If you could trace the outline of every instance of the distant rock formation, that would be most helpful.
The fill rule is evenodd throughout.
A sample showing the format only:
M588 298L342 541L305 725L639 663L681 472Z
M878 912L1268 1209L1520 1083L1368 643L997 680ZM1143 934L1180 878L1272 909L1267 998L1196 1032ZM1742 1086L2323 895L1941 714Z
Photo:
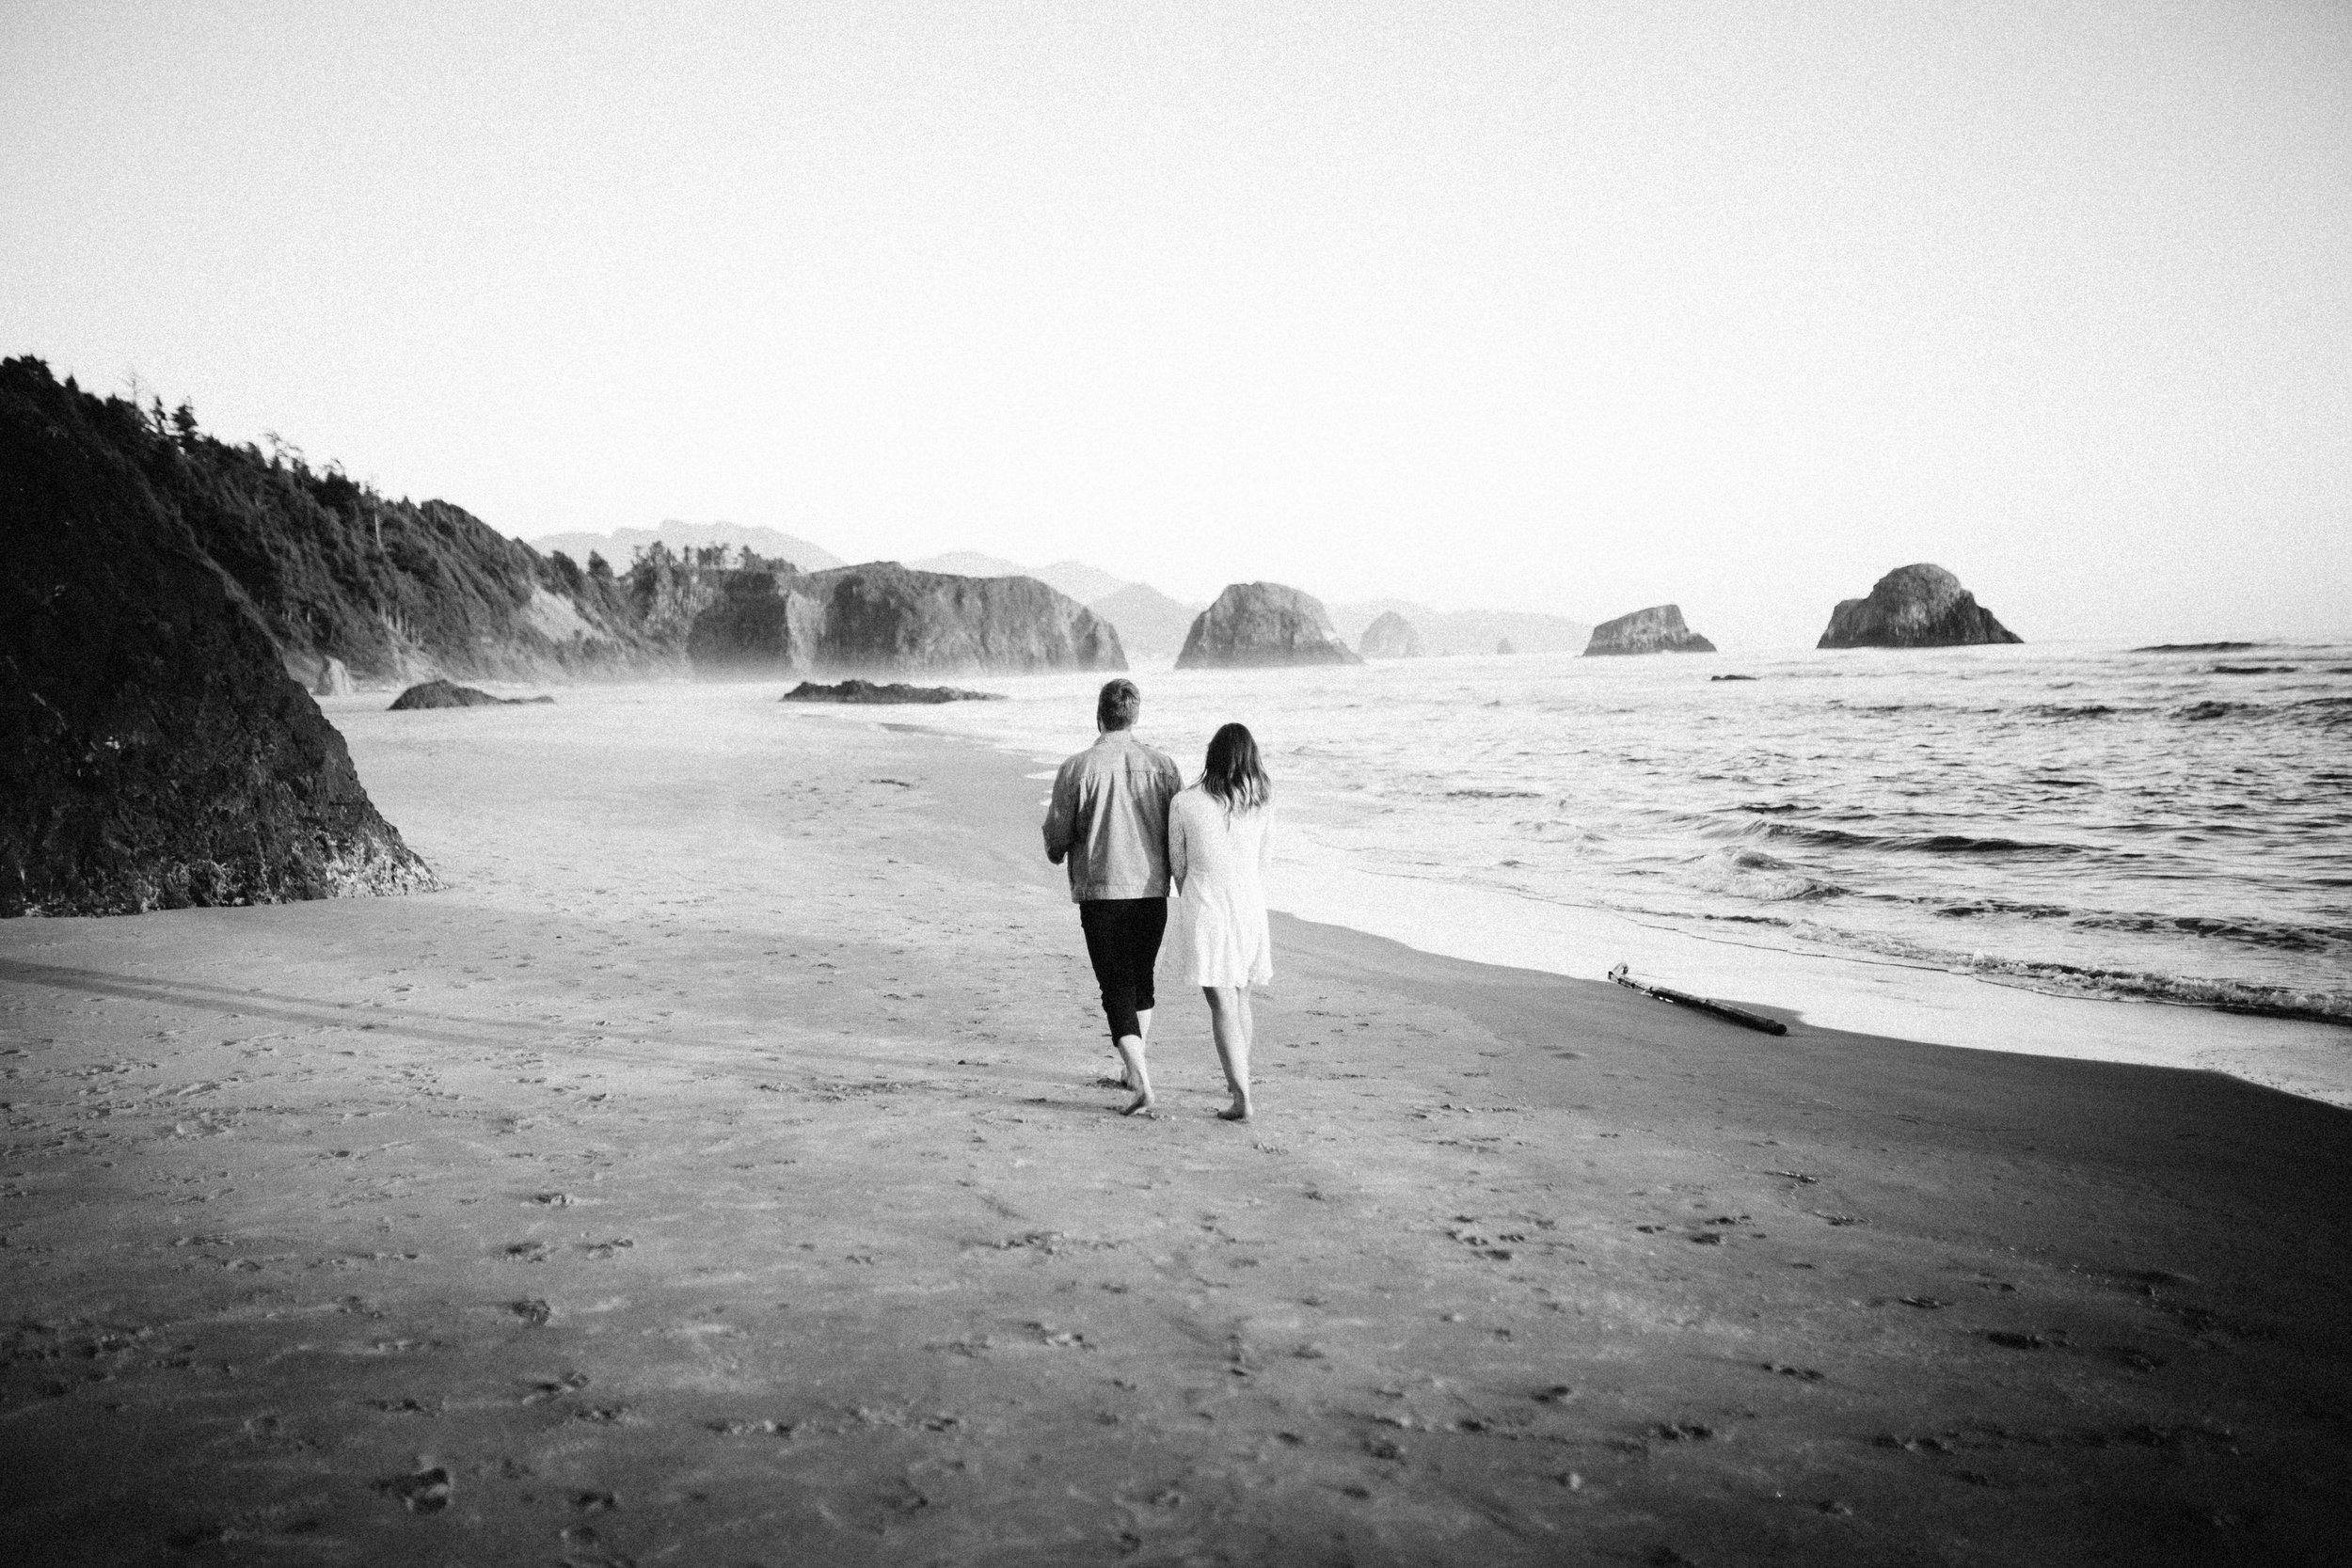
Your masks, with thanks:
M748 679L771 679L803 673L812 669L822 627L822 615L815 600L803 593L783 591L778 584L799 582L801 576L788 570L730 573L707 585L708 591L694 596L701 607L689 622L685 643L689 659L697 676Z
M692 623L686 647L697 673L745 675L1040 673L1052 671L1119 672L1127 668L1117 632L1105 620L1031 578L968 578L913 570L895 562L878 562L816 573L780 570L742 573L722 585Z
M1597 626L1583 653L1584 657L1651 654L1663 652L1709 653L1717 651L1711 641L1688 628L1678 606L1670 604L1640 610Z
M422 890L436 885L430 872L367 799L342 737L294 675L263 618L203 549L170 483L157 483L149 466L177 461L152 416L119 399L102 400L56 382L38 359L0 362L0 915L88 915Z
M1508 638L1517 652L1575 654L1585 645L1592 625L1559 616L1522 611L1441 610L1411 601L1391 598L1327 606L1334 628L1352 644L1360 646L1362 635L1380 615L1392 611L1407 620L1416 630L1426 657L1492 655L1501 641Z
M1392 610L1383 612L1367 626L1359 641L1359 653L1365 658L1417 658L1424 657L1424 650L1419 635L1412 624Z
M1362 660L1339 640L1320 601L1295 589L1267 582L1232 583L1195 620L1176 661L1177 669L1358 664Z
M1100 598L1087 601L1089 609L1115 626L1129 661L1172 661L1184 645L1193 621L1206 606L1181 603L1150 585L1136 582Z
M1498 656L1515 656L1518 650L1512 639L1506 637L1498 641L1495 651Z
M1986 644L2019 643L2024 641L2002 626L1947 569L1925 562L1898 568L1879 579L1867 598L1839 601L1817 647L1823 649L1927 647Z
M414 686L402 692L389 705L388 711L397 711L496 705L526 705L553 704L552 696L510 699L498 697L476 689L456 685L446 680L437 679Z
M786 702L863 705L933 705L960 701L1007 701L1006 694L945 687L916 687L901 683L878 684L854 678L832 686L804 681L779 699Z

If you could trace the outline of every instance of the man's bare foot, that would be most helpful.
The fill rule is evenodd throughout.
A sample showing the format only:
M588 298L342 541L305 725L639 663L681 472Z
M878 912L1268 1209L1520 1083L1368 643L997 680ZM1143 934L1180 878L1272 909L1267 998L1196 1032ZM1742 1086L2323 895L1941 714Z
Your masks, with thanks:
M1149 1091L1136 1093L1130 1103L1120 1113L1123 1116L1148 1115L1155 1112L1155 1101Z
M1247 1098L1236 1098L1232 1104L1217 1113L1219 1118L1231 1121L1247 1121L1253 1118L1253 1106Z

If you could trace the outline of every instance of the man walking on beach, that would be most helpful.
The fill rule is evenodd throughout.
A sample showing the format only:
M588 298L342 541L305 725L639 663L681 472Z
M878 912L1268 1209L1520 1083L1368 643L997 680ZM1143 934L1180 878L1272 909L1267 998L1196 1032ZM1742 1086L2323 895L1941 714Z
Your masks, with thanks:
M1183 786L1177 767L1168 755L1144 744L1131 733L1141 707L1140 690L1124 677L1105 683L1098 696L1096 743L1061 764L1042 829L1048 861L1067 864L1069 879L1109 1027L1135 1098L1122 1114L1134 1115L1153 1105L1145 1054L1154 996L1152 974L1168 916L1168 802Z

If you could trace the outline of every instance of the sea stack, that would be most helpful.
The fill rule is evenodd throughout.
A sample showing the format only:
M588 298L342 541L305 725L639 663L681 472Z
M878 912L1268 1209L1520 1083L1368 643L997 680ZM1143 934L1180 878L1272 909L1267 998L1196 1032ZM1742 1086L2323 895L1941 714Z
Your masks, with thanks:
M1253 581L1228 585L1214 603L1195 620L1175 665L1178 669L1359 664L1363 661L1338 638L1320 601L1285 585Z
M1416 628L1395 610L1384 611L1366 627L1359 641L1359 651L1363 658L1417 658L1424 657L1424 649Z
M367 799L342 736L294 675L252 604L205 555L177 505L141 468L152 439L133 406L58 386L37 360L15 359L0 369L0 915L92 915L424 890L436 885L430 872Z
M1932 647L2022 642L2022 639L2002 626L1948 570L1930 563L1917 563L1896 569L1879 579L1867 598L1839 601L1817 647L1823 649Z
M1716 647L1708 640L1689 628L1677 605L1655 606L1623 615L1595 627L1582 657L1677 653L1714 653Z

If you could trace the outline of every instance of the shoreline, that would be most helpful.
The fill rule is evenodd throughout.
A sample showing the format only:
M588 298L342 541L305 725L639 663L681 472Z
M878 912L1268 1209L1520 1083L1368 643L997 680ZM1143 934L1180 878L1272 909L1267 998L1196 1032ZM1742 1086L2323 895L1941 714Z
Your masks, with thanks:
M664 689L595 703L343 719L370 794L451 886L421 896L0 926L9 1134L0 1282L25 1308L0 1362L0 1433L14 1462L0 1535L85 1563L241 1559L1152 1562L1952 1561L2326 1562L2351 1445L2352 1355L2334 1326L2352 1272L2335 1220L2352 1195L2352 1116L2211 1073L1959 1050L1799 1024L1772 1040L1596 982L1431 956L1354 930L1278 916L1276 981L1259 1004L1259 1121L1230 1126L1200 1000L1164 989L1152 1048L1166 1117L1123 1119L1067 892L1036 846L1035 781L987 747L874 725L819 724L756 697Z
M1460 880L1369 869L1295 831L1277 840L1274 907L1315 922L1349 927L1427 954L1595 980L1619 960L1629 963L1636 977L1835 1028L1960 1048L2211 1070L2342 1108L2352 1108L2352 1025L2235 1012L2212 1006L2058 994L1980 974L1861 953L1788 946L1671 925L1596 905L1566 903ZM1002 734L933 722L897 721L906 731L975 742L1050 774L1060 759ZM839 722L885 722L870 712L832 714Z

